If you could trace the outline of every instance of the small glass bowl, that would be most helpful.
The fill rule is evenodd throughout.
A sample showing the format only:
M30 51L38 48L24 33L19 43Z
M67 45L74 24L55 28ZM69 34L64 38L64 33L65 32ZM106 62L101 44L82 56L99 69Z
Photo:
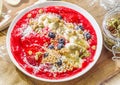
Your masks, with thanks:
M103 35L104 45L108 50L112 52L114 56L113 55L113 59L119 58L120 60L120 7L118 7L108 12L105 16L103 22L103 28L102 26L103 30L102 28L103 32Z
M101 6L106 10L110 10L116 8L119 4L119 0L100 0L100 6Z

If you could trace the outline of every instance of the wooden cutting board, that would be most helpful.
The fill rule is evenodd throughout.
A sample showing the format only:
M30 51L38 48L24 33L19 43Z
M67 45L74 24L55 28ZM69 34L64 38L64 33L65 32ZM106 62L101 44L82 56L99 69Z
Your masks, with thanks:
M114 73L109 76L108 75L108 79L107 77L104 81L102 81L100 85L120 85L120 69L118 70ZM119 60L119 62L120 62L120 61Z
M94 65L92 69L91 69L85 74L80 77L77 78L73 80L59 83L53 83L40 81L33 79L29 77L26 78L30 79L33 83L34 81L34 85L98 85L105 80L111 75L115 73L117 70L116 71L116 66L115 62L111 59L113 55L111 54L113 53L109 52L103 45L103 48L99 59L95 65ZM103 17L106 12L102 7L100 7L98 2L97 2L92 6L93 7L89 6L89 1L91 0L65 0L63 1L71 2L78 5L88 11L96 20L101 28L102 28L102 23ZM23 0L21 1L26 1L20 5L21 6L17 8L19 9L14 8L16 7L12 7L10 8L15 10L14 11L11 15L14 17L16 12L17 12L17 10L20 10L25 7L35 2L32 2L37 0ZM0 41L3 41L1 42L0 43L5 43L6 33L7 30L0 32ZM6 60L10 61L8 57L9 56L6 56ZM4 27L10 25L6 23L6 25L2 27ZM12 19L11 17L11 20L8 22L10 23ZM8 9L10 7L9 5ZM116 85L115 83L114 85Z
M33 4L37 1L39 0L21 0L21 1L18 5L14 6L10 5L5 2L5 0L3 0L3 10L2 10L4 14L10 17L8 20L7 18L3 24L0 24L0 31L4 29L9 26L9 25L15 16L17 15L18 11L19 11L24 8ZM2 21L3 21L3 20L2 19ZM0 23L1 23L1 22L0 21Z

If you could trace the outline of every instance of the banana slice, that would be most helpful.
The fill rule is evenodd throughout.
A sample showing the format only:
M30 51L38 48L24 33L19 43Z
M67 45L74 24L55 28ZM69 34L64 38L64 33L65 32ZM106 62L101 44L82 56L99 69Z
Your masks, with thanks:
M21 0L5 0L7 3L14 6L19 4Z

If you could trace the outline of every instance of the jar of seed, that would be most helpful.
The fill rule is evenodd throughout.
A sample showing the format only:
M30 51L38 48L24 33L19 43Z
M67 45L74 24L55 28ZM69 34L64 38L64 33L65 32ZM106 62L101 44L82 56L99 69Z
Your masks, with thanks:
M104 46L110 51L112 52L114 56L113 55L113 59L120 58L120 7L117 7L117 8L110 11L105 15L103 22L103 28L102 26L103 30L102 28L103 32Z

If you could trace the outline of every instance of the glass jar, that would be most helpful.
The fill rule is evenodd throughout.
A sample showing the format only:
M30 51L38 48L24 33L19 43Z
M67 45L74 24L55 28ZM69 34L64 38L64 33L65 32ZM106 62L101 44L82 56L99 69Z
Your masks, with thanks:
M120 60L120 8L118 5L118 7L108 12L105 16L103 22L103 28L102 26L103 30L102 28L103 32L104 46L110 51L113 53L113 58L111 59L115 60L113 59L118 59L119 58Z
M101 6L106 10L110 10L117 7L119 4L119 0L100 0L100 6Z

